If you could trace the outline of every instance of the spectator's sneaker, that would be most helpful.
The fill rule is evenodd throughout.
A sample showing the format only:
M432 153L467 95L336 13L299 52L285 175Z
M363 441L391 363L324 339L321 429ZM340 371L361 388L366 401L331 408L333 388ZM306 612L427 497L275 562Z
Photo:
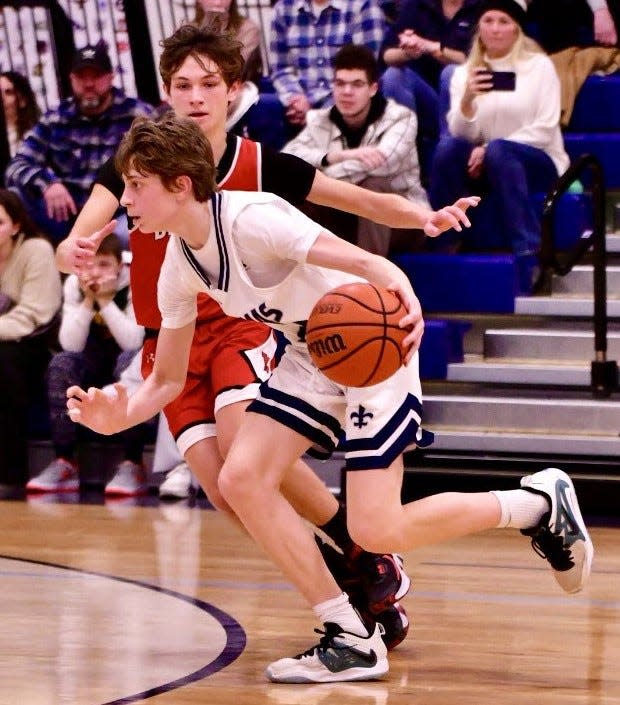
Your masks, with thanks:
M594 550L593 545L582 517L572 481L567 474L556 468L549 468L521 479L521 488L540 494L549 499L550 511L544 515L536 526L522 531L524 535L530 536L533 550L550 563L556 580L566 592L572 593L580 591L589 577Z
M118 465L115 474L106 485L104 491L104 495L109 495L130 497L148 494L148 488L144 469L141 465L128 460L125 460Z
M191 496L192 490L192 474L188 466L185 462L181 462L168 472L165 478L159 488L159 498L185 499Z
M359 558L363 585L369 609L373 614L377 615L387 609L405 596L410 587L410 579L403 569L403 558L397 554L376 554L364 552Z
M38 475L30 479L26 486L27 492L75 492L79 490L79 479L77 466L73 463L63 458L58 458L53 461Z
M325 623L325 631L314 630L323 635L317 645L294 657L281 659L269 665L266 670L267 677L273 682L292 683L321 683L347 681L370 680L381 677L388 672L387 650L381 638L382 627L377 623L371 636L363 637L346 632L338 625L333 623Z
M391 606L378 614L374 615L374 619L383 626L384 632L382 638L388 651L392 650L402 642L406 638L409 628L409 620L406 612L400 603L396 602Z

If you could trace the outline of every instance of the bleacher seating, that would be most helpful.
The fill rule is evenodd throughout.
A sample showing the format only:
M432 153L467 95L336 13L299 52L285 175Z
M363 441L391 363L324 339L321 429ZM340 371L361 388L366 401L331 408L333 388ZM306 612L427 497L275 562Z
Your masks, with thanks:
M585 82L577 97L569 126L564 134L565 147L572 161L584 153L592 153L599 159L604 169L606 186L609 189L620 189L620 72L606 76L590 76Z

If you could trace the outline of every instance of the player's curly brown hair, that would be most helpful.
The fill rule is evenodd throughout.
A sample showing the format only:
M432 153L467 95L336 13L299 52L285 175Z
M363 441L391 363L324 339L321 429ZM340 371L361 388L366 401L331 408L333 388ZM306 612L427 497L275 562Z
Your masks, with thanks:
M206 56L217 65L224 81L229 86L241 79L244 67L244 61L241 51L242 45L231 32L225 29L222 21L214 17L212 21L201 26L191 23L185 24L178 28L172 35L160 42L163 49L159 64L159 70L165 89L169 91L173 75L180 67L188 56L192 56L202 66Z
M126 175L134 170L142 175L157 175L167 190L175 191L177 177L188 176L191 180L196 200L200 202L207 201L216 189L216 171L212 150L209 142L195 122L188 118L177 117L170 111L159 119L140 117L136 118L128 132L123 137L115 158L115 167L120 174Z

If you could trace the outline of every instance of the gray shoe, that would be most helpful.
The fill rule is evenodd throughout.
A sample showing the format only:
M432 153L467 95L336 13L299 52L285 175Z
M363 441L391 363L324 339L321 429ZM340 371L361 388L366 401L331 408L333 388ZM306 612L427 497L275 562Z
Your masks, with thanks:
M536 553L547 560L553 569L556 582L568 593L578 592L582 589L590 574L594 550L593 545L582 517L572 481L566 473L556 468L549 468L521 479L521 488L543 495L550 502L550 511L544 515L538 525L530 529L522 530L523 534L531 537L532 546Z
M106 485L104 491L105 495L123 496L127 497L143 495L148 493L148 486L146 482L146 475L143 466L128 460L125 460L118 465L115 474Z
M30 492L75 492L79 490L79 480L78 471L76 465L69 461L63 458L58 458L53 461L38 475L30 479L26 486L26 490Z

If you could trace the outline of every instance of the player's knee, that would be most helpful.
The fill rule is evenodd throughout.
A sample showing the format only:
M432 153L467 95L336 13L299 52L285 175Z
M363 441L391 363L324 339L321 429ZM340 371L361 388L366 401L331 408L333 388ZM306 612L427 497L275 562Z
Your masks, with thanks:
M372 517L361 516L359 517L352 517L348 516L348 527L349 533L353 541L366 551L374 553L388 553L398 549L396 545L399 539L390 526L385 526L383 522L372 521Z
M219 493L225 502L232 507L249 502L253 494L252 489L252 482L248 480L247 474L238 466L231 463L225 463L220 472L217 483Z

